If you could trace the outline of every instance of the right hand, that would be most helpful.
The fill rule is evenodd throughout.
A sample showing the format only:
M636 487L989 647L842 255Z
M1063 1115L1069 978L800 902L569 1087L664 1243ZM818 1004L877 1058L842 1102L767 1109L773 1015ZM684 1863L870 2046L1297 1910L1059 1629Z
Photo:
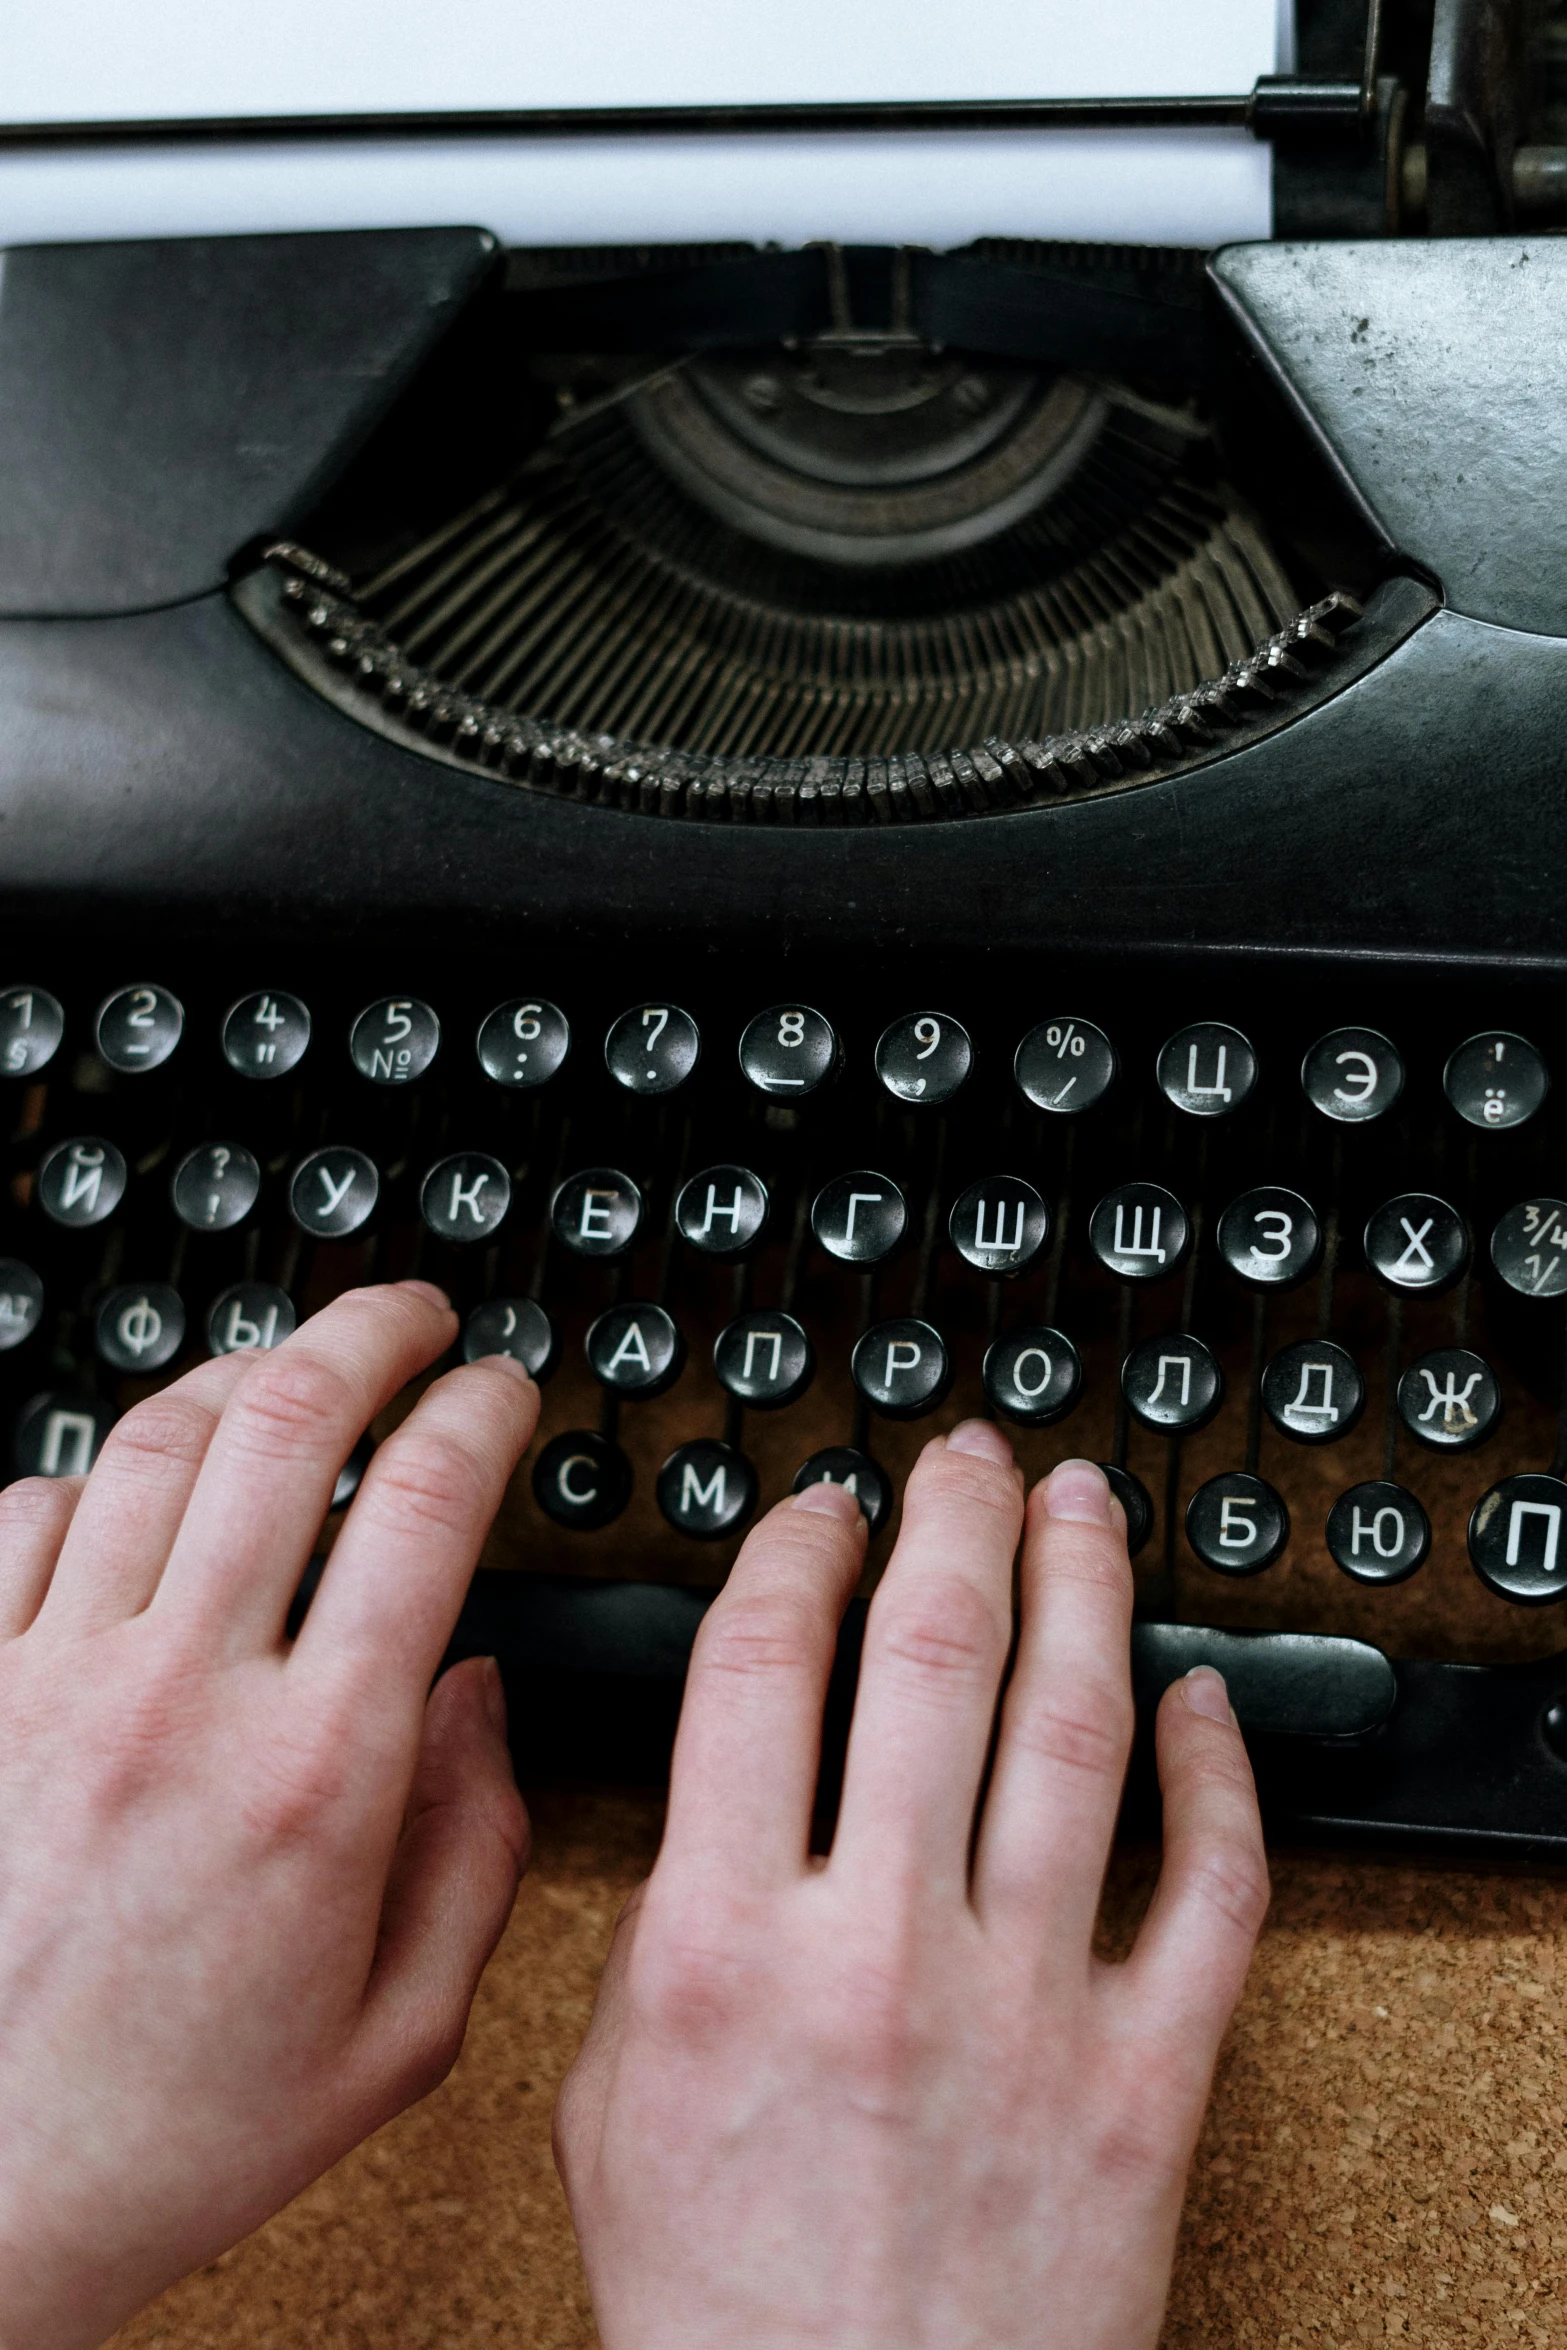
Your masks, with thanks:
M1149 2350L1159 2333L1185 2179L1217 2056L1269 1897L1250 1767L1219 1676L1203 1668L1167 1692L1157 1723L1166 1859L1152 1908L1126 1964L1102 1964L1090 1946L1133 1728L1128 1639L1132 1591L1123 1515L1091 1463L1065 1463L1028 1500L1001 1432L973 1421L928 1446L909 1481L899 1545L871 1606L839 1822L825 1865L807 1856L823 1706L839 1618L863 1566L864 1526L851 1496L822 1484L779 1506L752 1534L697 1640L676 1752L665 1841L653 1874L621 1920L589 2038L560 2096L556 2146L606 2350ZM987 1779L996 1702L1012 1636L1012 1561L1023 1533L1021 1639Z

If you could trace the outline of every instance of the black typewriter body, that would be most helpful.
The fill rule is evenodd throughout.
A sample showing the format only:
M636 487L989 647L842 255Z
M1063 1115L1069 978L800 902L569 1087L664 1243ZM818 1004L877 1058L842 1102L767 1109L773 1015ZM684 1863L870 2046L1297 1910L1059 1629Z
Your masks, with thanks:
M470 1353L509 1347L540 1372L545 1410L457 1635L503 1656L531 1760L570 1770L641 1768L666 1736L693 1627L753 1517L805 1474L854 1478L881 1564L917 1446L965 1413L997 1412L1031 1476L1073 1452L1111 1467L1137 1543L1139 1696L1206 1656L1226 1669L1278 1831L1555 1855L1567 1782L1567 1057L1563 1021L1567 244L1518 226L1431 94L1418 181L1435 235L1384 235L1392 97L1368 114L1377 154L1280 160L1312 238L1203 256L995 244L951 256L877 251L500 253L479 229L44 249L7 254L0 295L0 1057L9 1162L0 1229L0 1366L9 1476L85 1467L118 1412L209 1348L269 1343L347 1284L419 1272L450 1289Z

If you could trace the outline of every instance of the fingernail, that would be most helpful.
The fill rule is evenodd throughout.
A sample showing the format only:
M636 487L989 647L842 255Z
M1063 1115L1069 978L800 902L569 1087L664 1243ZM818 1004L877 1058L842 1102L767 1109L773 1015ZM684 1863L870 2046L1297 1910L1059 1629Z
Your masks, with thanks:
M808 1485L792 1496L793 1509L835 1516L842 1522L863 1525L865 1521L857 1498L843 1485L825 1479Z
M492 1726L498 1735L504 1738L507 1730L508 1716L504 1686L497 1660L493 1656L484 1659L483 1689L485 1709Z
M436 1285L418 1279L407 1279L397 1285L405 1290L423 1297L443 1311L451 1311L450 1299L447 1294Z
M1102 1469L1095 1463L1080 1459L1070 1459L1055 1466L1045 1485L1045 1503L1047 1514L1057 1520L1108 1526L1110 1522L1111 1489Z
M961 1423L947 1434L946 1445L948 1450L988 1459L1004 1466L1013 1466L1013 1452L1008 1439L994 1423L979 1417Z
M1207 1665L1196 1665L1181 1680L1182 1699L1187 1709L1206 1718L1222 1722L1233 1722L1234 1718L1229 1702L1225 1680L1217 1670Z

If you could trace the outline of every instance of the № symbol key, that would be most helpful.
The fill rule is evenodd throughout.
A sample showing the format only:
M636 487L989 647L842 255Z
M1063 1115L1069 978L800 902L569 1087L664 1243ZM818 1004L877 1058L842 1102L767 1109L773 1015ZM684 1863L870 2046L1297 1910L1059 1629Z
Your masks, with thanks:
M438 1054L441 1038L440 1022L430 1005L413 998L388 998L378 1000L359 1014L352 1027L349 1043L350 1058L361 1075L376 1085L394 1086L412 1082L425 1075Z

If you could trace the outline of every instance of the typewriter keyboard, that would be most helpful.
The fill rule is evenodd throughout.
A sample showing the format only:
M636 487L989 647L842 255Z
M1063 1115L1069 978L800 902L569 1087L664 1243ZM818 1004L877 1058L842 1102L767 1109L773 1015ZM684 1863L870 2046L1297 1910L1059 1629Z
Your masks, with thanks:
M272 951L225 945L94 966L54 938L21 955L0 997L0 1069L9 1160L0 1237L0 1385L10 1475L85 1469L120 1410L209 1351L272 1346L344 1286L416 1273L450 1290L466 1357L509 1351L540 1378L545 1412L486 1563L599 1577L716 1583L755 1512L812 1478L852 1484L884 1558L908 1464L927 1435L977 1411L1004 1422L1031 1477L1070 1452L1102 1459L1128 1510L1144 1614L1206 1624L1348 1631L1400 1655L1529 1658L1560 1643L1551 1603L1567 1592L1567 1444L1562 1417L1567 1215L1561 1096L1550 1087L1555 1000L1536 988L1458 1003L1376 975L1274 984L1242 970L1008 972L911 964L519 955L513 967Z

